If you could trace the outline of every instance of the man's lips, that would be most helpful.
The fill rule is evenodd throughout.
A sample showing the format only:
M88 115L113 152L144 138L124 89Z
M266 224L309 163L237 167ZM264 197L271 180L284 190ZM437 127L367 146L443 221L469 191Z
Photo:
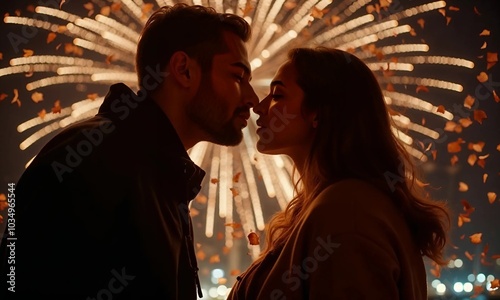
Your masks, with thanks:
M250 117L250 113L248 112L243 112L238 114L237 113L236 118L241 120L243 124L243 127L246 127L248 123L248 121L247 121Z
M244 112L246 113L242 113L238 114L238 117L240 117L246 120L248 120L250 117L250 113L248 112Z

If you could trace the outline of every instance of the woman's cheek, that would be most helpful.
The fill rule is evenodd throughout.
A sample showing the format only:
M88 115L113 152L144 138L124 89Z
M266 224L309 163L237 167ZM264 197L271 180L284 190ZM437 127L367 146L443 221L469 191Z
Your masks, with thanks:
M277 109L277 102L273 100L270 100L269 106L268 109L269 114L272 114L273 111Z

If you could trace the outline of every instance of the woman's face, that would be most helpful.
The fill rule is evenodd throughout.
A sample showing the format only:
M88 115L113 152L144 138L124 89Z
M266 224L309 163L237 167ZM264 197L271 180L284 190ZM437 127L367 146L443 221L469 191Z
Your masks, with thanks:
M297 71L291 62L285 62L278 70L271 84L270 93L254 108L254 112L260 116L257 121L258 128L257 133L259 137L257 144L257 148L259 152L267 154L283 154L288 155L293 159L304 159L308 152L309 147L312 141L314 133L313 123L315 115L301 110L304 99L304 93L297 83Z

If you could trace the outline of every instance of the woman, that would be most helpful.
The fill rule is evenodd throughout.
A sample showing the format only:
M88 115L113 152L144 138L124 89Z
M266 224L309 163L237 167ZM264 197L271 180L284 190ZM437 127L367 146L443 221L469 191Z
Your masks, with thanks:
M271 85L271 93L253 110L260 116L257 122L259 139L257 149L264 154L285 154L292 158L300 177L295 187L296 196L284 211L275 215L268 225L266 237L267 245L260 257L239 277L228 299L234 300L251 299L405 299L427 299L426 275L422 255L426 256L440 264L445 264L442 255L449 219L445 205L428 199L419 195L412 165L408 155L391 131L391 123L381 90L375 77L368 67L355 56L339 50L323 48L311 49L300 48L289 51L289 59L279 69Z

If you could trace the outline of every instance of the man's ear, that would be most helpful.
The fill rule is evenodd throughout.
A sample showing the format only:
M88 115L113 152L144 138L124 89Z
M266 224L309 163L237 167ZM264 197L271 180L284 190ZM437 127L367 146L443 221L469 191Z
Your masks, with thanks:
M195 69L198 67L198 63L193 59L188 56L185 52L181 51L177 51L171 56L168 67L171 75L182 87L188 88L194 86L192 85L197 83L193 75L197 73Z
M312 112L309 116L309 121L311 122L311 126L314 128L317 128L319 124L319 122L318 113L316 112Z

